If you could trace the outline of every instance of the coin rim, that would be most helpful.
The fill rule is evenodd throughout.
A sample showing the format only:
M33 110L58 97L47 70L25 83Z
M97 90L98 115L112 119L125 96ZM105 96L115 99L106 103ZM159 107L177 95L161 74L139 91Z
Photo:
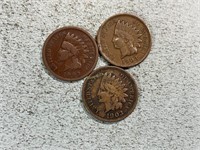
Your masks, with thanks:
M50 34L49 35L45 41L42 48L42 57L44 64L50 73L54 75L57 78L61 80L68 81L74 81L82 79L91 73L95 67L97 63L99 54L98 52L98 48L96 43L93 37L85 30L79 27L75 26L64 26L66 27L62 27L57 29ZM94 61L94 63L90 70L84 74L78 77L74 78L69 78L63 77L55 73L49 66L48 61L47 63L47 58L45 54L46 50L46 46L47 46L50 39L57 33L63 30L69 30L72 29L78 30L82 32L88 36L91 40L95 48L96 55Z
M90 113L90 115L96 119L101 120L99 121L110 122L117 122L123 120L131 114L135 109L138 102L138 96L139 92L138 91L138 87L135 80L134 79L131 75L131 74L121 68L114 66L106 66L102 67L98 67L100 68L94 70L85 80L82 87L82 99L84 104L84 108ZM102 69L116 69L123 72L131 79L132 79L132 80L135 85L136 94L136 98L132 108L122 117L120 117L116 119L108 119L102 118L97 115L94 114L90 109L88 105L86 105L86 98L84 96L86 85L88 80L92 75Z
M147 26L143 20L138 17L138 16L127 13L120 13L122 14L117 14L110 17L103 22L99 28L97 34L97 40L98 50L99 50L101 55L110 63L113 65L124 68L127 68L135 66L139 64L144 61L149 54L151 50L152 44L152 40L149 28ZM141 60L136 63L129 65L120 65L120 64L113 61L103 53L101 44L100 39L101 31L104 25L110 20L116 17L122 16L126 16L124 15L128 16L138 19L147 29L147 31L149 35L150 39L149 37L149 47L146 54L144 56Z

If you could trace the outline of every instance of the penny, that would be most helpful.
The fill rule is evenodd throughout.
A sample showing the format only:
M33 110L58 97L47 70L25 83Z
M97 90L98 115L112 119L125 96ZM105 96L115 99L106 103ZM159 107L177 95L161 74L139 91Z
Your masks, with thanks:
M143 21L137 17L129 14L120 14L113 16L108 19L103 23L99 29L97 36L97 41L99 48L100 51L104 58L112 64L121 67L129 67L134 66L140 63L146 58L150 51L151 45L151 38L150 33L147 27Z
M42 54L44 63L46 67L53 75L59 79L64 80L78 80L83 78L92 72L97 62L98 57L98 53L97 46L94 40L89 33L80 28L76 27L70 27L72 26L68 27L65 27L58 29L49 35L44 44Z
M84 105L87 111L90 112L93 117L102 121L111 122L119 121L127 117L134 109L136 105L138 97L138 93L137 86L133 78L127 72L120 68L118 67L110 66L108 67L103 67L96 70L91 73L86 79L83 85L82 93L82 97Z

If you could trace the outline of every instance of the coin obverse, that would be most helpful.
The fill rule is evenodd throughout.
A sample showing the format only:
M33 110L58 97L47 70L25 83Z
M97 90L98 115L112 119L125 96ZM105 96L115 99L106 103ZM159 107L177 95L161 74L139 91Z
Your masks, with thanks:
M113 16L108 19L103 23L99 29L97 36L97 41L99 49L104 58L112 64L121 67L129 67L134 66L140 63L146 58L150 51L151 45L151 38L150 33L147 27L143 21L137 17L129 14L119 14L114 16Z
M42 52L43 60L44 63L46 67L53 75L59 79L64 80L78 80L83 78L92 72L97 62L98 57L98 53L97 46L94 40L90 35L89 33L80 28L76 27L64 27L59 29L58 29L49 35L44 44Z
M119 121L127 117L134 109L136 105L138 97L138 91L137 86L134 80L131 76L130 74L120 68L116 67L110 67L103 67L96 70L91 73L86 79L83 85L82 93L82 97L84 105L87 111L94 117L102 121L111 122Z

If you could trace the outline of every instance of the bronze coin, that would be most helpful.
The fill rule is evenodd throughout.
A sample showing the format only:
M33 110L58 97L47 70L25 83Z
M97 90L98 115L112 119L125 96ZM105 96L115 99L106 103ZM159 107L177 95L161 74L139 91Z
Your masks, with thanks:
M114 16L113 16L108 19L103 23L99 29L97 37L97 41L99 48L100 51L104 58L112 64L121 67L129 67L134 66L138 64L144 60L146 58L150 51L151 45L151 38L150 33L147 27L143 21L137 17L129 14L119 14Z
M82 96L85 108L96 118L102 121L111 122L119 121L123 119L129 115L134 109L136 105L138 97L138 93L137 86L134 80L131 76L130 74L118 67L110 66L108 67L103 67L96 70L91 73L86 79L83 86L82 92Z
M70 27L65 27L58 29L49 35L49 36L45 42L43 48L43 53L42 51L43 59L44 63L47 69L56 77L62 80L78 80L83 78L92 72L97 62L98 57L98 53L97 46L94 40L89 33L80 28L76 27Z

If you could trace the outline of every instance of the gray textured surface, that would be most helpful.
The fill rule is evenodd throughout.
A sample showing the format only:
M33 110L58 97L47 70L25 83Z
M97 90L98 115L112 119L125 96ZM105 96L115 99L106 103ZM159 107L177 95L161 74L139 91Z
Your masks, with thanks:
M85 149L118 149L157 150L166 149L172 150L176 149L193 150L200 150L200 49L200 2L193 0L170 0L166 1L162 0L157 1L153 0L136 1L130 0L98 0L87 0L83 1L79 0L53 0L45 1L37 0L33 1L25 0L0 0L0 7L0 116L0 149L24 150L35 149L42 150ZM51 32L59 27L70 25L76 25L85 28L94 37L101 23L110 16L120 12L125 12L137 15L145 21L151 32L153 44L151 53L144 62L137 66L126 70L132 74L136 74L140 89L140 99L135 111L127 118L120 122L112 124L102 124L92 119L84 110L81 103L80 93L83 80L72 83L60 82L48 75L44 68L41 59L41 49L44 41ZM104 60L100 58L96 68L107 65Z

